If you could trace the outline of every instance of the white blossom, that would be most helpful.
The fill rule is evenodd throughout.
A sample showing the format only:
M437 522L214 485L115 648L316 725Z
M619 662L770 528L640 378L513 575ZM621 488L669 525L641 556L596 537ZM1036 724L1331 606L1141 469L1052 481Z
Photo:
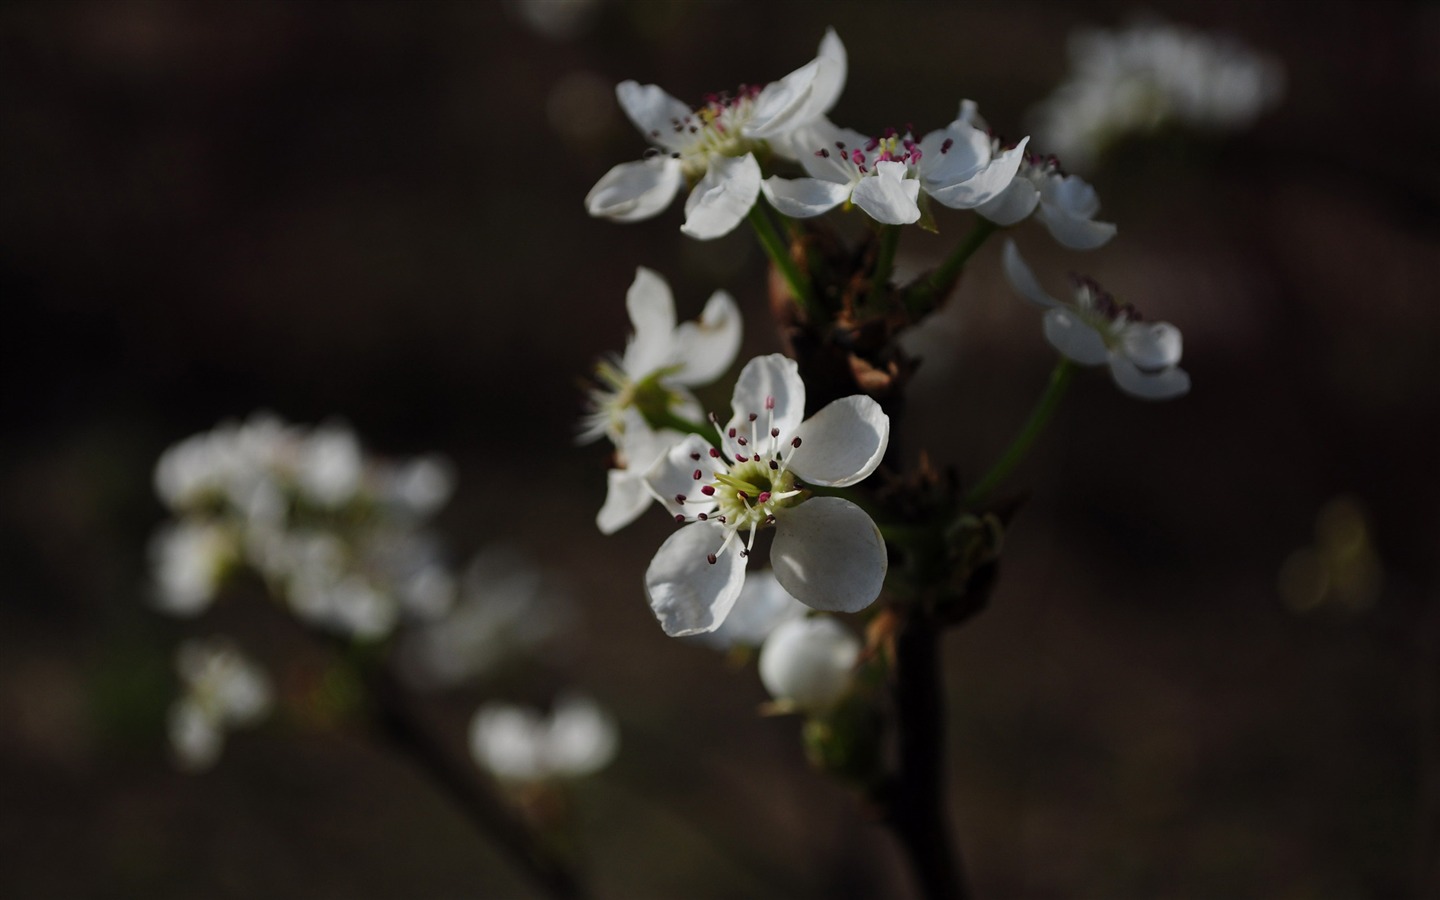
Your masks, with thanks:
M267 715L272 705L272 691L268 677L260 667L223 639L185 641L177 650L176 665L184 691L171 707L168 718L168 729L177 765L188 771L199 771L210 767L218 760L227 731L255 724Z
M811 609L785 591L771 569L765 569L748 575L732 610L716 630L695 635L696 640L720 650L727 650L736 646L759 647L781 623L805 616Z
M588 697L568 695L557 700L548 716L536 709L497 702L487 703L476 711L470 725L470 750L475 763L502 781L526 783L583 777L604 768L613 758L618 748L618 730L613 718Z
M849 689L861 648L860 640L832 616L816 616L789 620L779 624L766 639L761 649L758 665L760 678L769 693L782 708L805 713L822 713L834 706Z
M655 147L654 156L613 167L591 190L585 200L590 215L628 222L650 218L667 208L685 183L693 186L685 205L684 233L699 239L717 238L732 231L751 209L761 190L761 169L754 153L771 151L786 157L791 133L823 116L837 100L846 79L846 53L834 30L827 31L815 59L780 80L762 87L743 87L734 95L714 95L695 111L657 86L625 81L616 87L617 99L628 117Z
M1010 283L1021 296L1044 309L1044 330L1047 340L1064 356L1084 366L1108 364L1114 381L1125 393L1144 399L1171 399L1189 392L1190 376L1179 367L1182 351L1181 331L1167 322L1145 322L1131 305L1119 303L1091 279L1077 279L1073 301L1066 303L1052 297L1041 286L1011 240L1006 242L1003 253L1003 264Z
M885 224L907 224L919 221L924 213L918 201L921 193L951 208L973 209L999 196L1015 178L1028 138L1015 147L1000 152L982 130L959 118L945 128L930 132L919 140L889 128L882 137L870 137L823 121L799 133L795 145L806 150L798 159L809 177L794 179L771 177L762 185L767 199L780 213L797 218L814 217L842 204L858 206L874 219Z
M651 428L642 409L661 410L692 420L700 417L700 406L688 389L713 382L732 365L741 341L741 316L733 299L725 291L716 291L708 300L698 320L676 325L673 296L662 276L641 266L627 294L627 309L634 330L620 359L603 361L597 368L597 377L603 386L590 393L590 411L582 422L581 442L608 436L616 448L616 466L609 471L606 500L597 516L597 527L608 535L633 522L651 502L642 475L682 434L669 428Z
M858 395L836 400L802 423L806 392L795 361L776 354L752 359L741 372L732 397L733 416L723 429L715 422L723 450L692 434L670 449L646 476L651 489L682 526L663 543L647 570L645 581L651 606L666 633L675 636L712 631L724 622L742 590L747 559L759 528L775 526L770 564L786 591L813 609L854 612L869 605L880 593L888 563L885 545L873 520L855 504L837 497L813 496L805 485L846 487L865 479L879 465L889 441L889 418L872 398Z
M215 522L186 520L165 525L152 537L149 548L155 588L153 602L157 609L175 616L193 617L208 609L228 568L238 559L240 549L233 529Z
M1203 131L1234 130L1249 126L1261 113L1277 103L1284 89L1284 71L1278 61L1257 53L1229 36L1148 20L1118 31L1083 29L1071 35L1068 46L1072 74L1032 114L1039 136L1069 165L1083 170L1093 165L1111 144L1124 136L1150 134L1172 123Z

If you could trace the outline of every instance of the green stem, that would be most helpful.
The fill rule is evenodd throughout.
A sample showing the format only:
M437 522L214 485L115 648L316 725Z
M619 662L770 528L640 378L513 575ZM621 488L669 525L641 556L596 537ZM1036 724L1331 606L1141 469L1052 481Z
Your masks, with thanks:
M1000 459L966 496L965 505L970 508L976 505L1018 465L1049 421L1063 397L1075 371L1075 364L1063 356L1052 371L1046 390L1022 429Z
M670 409L666 408L661 410L643 409L641 411L651 428L658 430L667 428L684 433L698 434L714 446L720 448L720 439L714 427L707 423L696 422L680 416Z
M893 270L894 260L900 237L901 225L885 225L880 228L879 247L868 296L867 304L872 311L878 309L885 295Z
M969 259L999 227L987 219L980 217L961 243L939 268L932 272L919 294L918 299L929 301L939 301L941 294L950 290Z
M796 300L805 314L818 321L823 318L823 311L819 309L814 299L808 279L799 270L789 252L788 246L758 202L751 207L747 217L770 261L783 276Z

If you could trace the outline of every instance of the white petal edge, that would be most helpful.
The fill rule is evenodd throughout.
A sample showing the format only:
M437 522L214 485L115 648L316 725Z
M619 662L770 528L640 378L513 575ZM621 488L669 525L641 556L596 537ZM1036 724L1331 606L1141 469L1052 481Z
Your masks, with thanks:
M1106 362L1110 355L1103 339L1094 329L1084 323L1068 310L1056 308L1047 311L1044 316L1043 328L1045 336L1051 345L1063 355L1081 365L1094 366Z
M698 435L690 434L681 439L657 459L644 473L644 482L654 498L663 505L670 515L691 518L702 512L707 514L715 509L717 502L705 496L699 488L711 481L717 468L709 454L711 445ZM701 470L702 476L698 480L693 477L695 470ZM684 504L678 501L676 496L685 496Z
M976 207L977 213L999 226L1008 226L1018 223L1033 213L1040 200L1040 194L1028 178L1018 177L1011 181L1010 185L995 198Z
M917 202L920 186L917 180L903 177L907 167L903 163L892 161L876 162L875 175L862 178L853 190L851 197L854 203L877 221L887 224L910 224L919 220L920 214Z
M685 120L692 113L687 105L655 85L641 85L631 79L616 85L617 100L627 116L649 141L670 150L679 150L686 142L678 136L674 126L676 122Z
M661 545L646 572L645 583L651 607L667 636L680 636L712 631L721 625L734 605L743 585L746 560L736 552L729 552L719 557L714 565L708 562L707 555L718 553L724 539L724 527L702 522L682 526Z
M1188 393L1190 386L1190 378L1184 370L1177 367L1154 373L1143 373L1132 363L1120 356L1115 356L1109 361L1113 380L1122 391L1137 398L1147 400L1158 400L1175 399Z
M1013 182L1023 158L1024 148L1030 138L1026 137L1015 147L992 160L965 180L946 185L938 185L928 190L929 194L939 202L951 208L962 209L973 209L998 198L1005 193Z
M1035 305L1044 308L1054 308L1061 305L1058 300L1049 295L1041 286L1033 272L1020 254L1013 240L1007 239L1002 252L1002 266L1013 289L1025 299Z
M865 395L852 395L832 402L801 424L797 432L803 444L791 453L790 468L805 482L818 485L840 487L852 485L869 476L881 462L888 446L890 424L888 417L875 400Z
M1167 322L1135 323L1126 328L1121 337L1121 344L1125 356L1142 372L1157 372L1173 367L1179 363L1183 353L1183 339L1179 329Z
M725 291L716 291L708 300L698 321L682 323L676 330L674 337L676 359L684 366L671 377L678 384L696 386L710 383L724 373L734 361L742 339L742 323L740 311L733 298Z
M799 427L804 416L805 386L799 375L797 362L781 354L770 354L751 359L742 370L737 380L732 397L732 416L727 425L748 438L753 428L748 416L753 413L759 417L755 423L758 440L751 452L767 455L772 451L772 441L764 429L770 418L765 408L766 398L773 397L775 402L773 425L779 432L779 441L788 442Z
M702 240L714 239L728 234L745 218L759 196L762 176L760 167L752 154L747 153L742 157L712 159L705 175L691 192L685 205L685 220L680 230L690 237Z
M1113 223L1095 221L1073 215L1042 202L1036 216L1046 227L1057 242L1070 249L1081 250L1095 249L1105 244L1116 234L1117 228Z
M622 222L639 221L653 217L670 205L683 182L680 162L670 157L654 157L644 160L619 164L608 171L592 188L585 198L585 205L590 215Z
M762 189L768 202L779 212L791 218L808 218L820 215L839 205L849 198L853 186L815 178L786 179L773 175L762 183Z
M596 524L601 533L607 535L613 534L638 519L654 500L641 472L631 469L612 469L607 472L607 496L596 517Z
M626 375L635 379L643 378L665 365L673 356L675 317L673 297L668 285L660 275L646 267L637 267L635 278L627 291L626 307L634 331L622 356L622 368Z
M763 139L771 138L805 125L829 111L843 90L848 68L845 48L833 29L828 29L820 44L818 54L815 59L781 79L766 86L756 100L752 117L744 130L746 136Z
M787 592L810 607L831 612L856 612L870 605L880 595L888 567L888 554L879 530L867 513L851 502L836 497L814 497L777 515L776 532L771 552L771 561L776 577Z

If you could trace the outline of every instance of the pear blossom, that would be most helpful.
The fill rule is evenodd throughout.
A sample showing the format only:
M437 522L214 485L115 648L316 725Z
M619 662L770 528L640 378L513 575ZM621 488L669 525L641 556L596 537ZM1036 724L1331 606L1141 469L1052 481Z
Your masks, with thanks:
M1067 45L1072 74L1031 115L1043 140L1070 164L1082 169L1093 164L1113 142L1128 135L1153 133L1171 124L1212 132L1245 128L1280 99L1284 86L1284 70L1277 60L1258 53L1231 37L1157 21L1144 21L1118 31L1085 29L1072 34Z
M707 302L698 320L676 325L672 293L661 275L640 266L626 296L627 309L634 331L621 358L600 362L596 376L603 386L590 392L590 411L582 422L581 443L608 436L616 447L617 466L608 474L607 497L596 519L601 533L613 533L636 519L652 501L642 475L682 434L672 429L651 427L645 413L668 412L692 420L700 417L700 407L687 388L709 384L730 367L739 348L742 330L739 309L728 293L717 290Z
M470 751L476 763L502 781L521 784L586 776L604 768L613 759L618 747L618 730L613 718L589 698L573 694L560 697L548 717L537 709L496 702L486 703L473 716L470 728Z
M795 143L810 150L799 158L809 177L794 179L771 177L762 185L767 199L781 213L796 218L815 217L843 203L856 205L878 221L887 224L909 224L921 220L920 192L948 207L969 210L992 200L1006 190L1019 169L1028 137L1009 150L999 151L984 132L960 118L918 140L889 128L881 137L871 137L823 122L803 131Z
M1015 225L1033 213L1059 243L1071 249L1084 250L1094 249L1108 242L1117 231L1113 223L1094 221L1101 205L1094 188L1078 176L1063 172L1056 157L1026 152L1014 178L1002 193L974 206L978 214L1000 226ZM960 119L982 130L989 130L973 101L965 100L961 104ZM998 152L1001 145L999 139L991 137L992 147Z
M817 616L789 620L780 624L766 639L761 649L758 666L761 681L779 706L788 710L812 714L825 712L836 704L850 688L854 669L861 652L861 641L832 616Z
M1064 356L1082 365L1091 366L1107 363L1116 384L1125 392L1140 399L1171 399L1189 392L1190 376L1178 366L1182 352L1181 331L1167 322L1145 322L1131 305L1119 303L1091 279L1078 278L1072 303L1065 303L1052 297L1041 286L1011 240L1006 242L1002 255L1005 272L1014 289L1024 298L1044 309L1044 329L1047 340Z
M196 616L208 609L228 569L238 558L240 549L233 529L213 522L183 520L163 526L151 539L149 550L155 586L154 601L156 608L169 614L187 618Z
M794 131L820 118L833 106L845 84L847 66L845 48L833 30L828 30L813 61L765 87L742 86L736 94L712 95L695 111L657 86L626 81L617 86L616 97L628 117L655 147L652 155L640 161L617 165L603 176L586 197L586 208L594 216L627 222L650 218L667 208L685 183L693 186L686 202L682 232L699 239L713 239L731 232L747 214L760 194L762 173L756 154L790 156L789 137Z
M168 717L168 730L176 763L186 771L199 771L210 767L218 760L227 731L255 724L269 712L272 702L272 689L264 670L223 639L185 641L177 650L176 665L184 690L183 694L171 707Z
M665 633L676 636L713 631L723 623L741 594L747 560L759 528L775 526L770 564L784 589L812 609L853 612L871 604L883 586L888 560L879 529L862 509L841 497L813 496L805 484L840 487L856 484L876 470L888 446L889 420L877 402L863 395L840 398L804 421L805 387L794 360L774 354L753 359L741 371L732 399L732 417L724 428L711 416L720 437L718 449L694 433L670 449L646 476L651 489L682 526L663 543L647 570L645 581L651 606Z

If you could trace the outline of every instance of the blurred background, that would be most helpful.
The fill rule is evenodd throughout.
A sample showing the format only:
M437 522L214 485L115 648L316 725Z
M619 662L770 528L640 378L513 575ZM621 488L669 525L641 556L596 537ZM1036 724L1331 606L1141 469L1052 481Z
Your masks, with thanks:
M0 613L0 896L531 897L533 888L411 766L356 728L281 721L234 737L215 770L193 777L169 765L163 731L176 641L221 626L267 662L304 650L261 604L226 606L221 619L178 624L148 608L146 542L165 514L151 487L153 461L176 440L263 408L301 424L341 417L380 455L444 454L455 462L459 488L438 522L457 561L503 539L569 586L585 626L548 662L564 682L581 684L620 720L620 758L575 791L584 860L600 897L906 897L911 889L888 837L850 792L807 771L793 719L758 717L759 681L705 648L663 637L644 601L640 575L671 525L658 513L609 538L592 525L604 493L605 450L573 445L582 378L626 337L623 297L638 264L667 276L684 319L723 286L747 314L743 357L779 348L766 320L763 258L748 233L701 245L679 234L680 209L628 227L587 217L581 198L612 164L639 158L645 144L613 102L613 84L631 77L696 103L707 92L775 79L810 60L827 25L847 43L850 81L831 117L858 130L941 127L968 96L1001 133L1027 134L1029 111L1067 75L1066 37L1079 27L1123 27L1138 12L1234 36L1284 66L1284 98L1241 132L1128 141L1087 171L1120 235L1093 254L1063 252L1033 223L1015 236L1048 285L1077 269L1185 333L1192 394L1161 405L1126 398L1099 372L1086 372L1010 488L1031 494L1009 534L1001 582L988 611L946 639L952 814L980 897L1440 897L1440 480L1435 473L1440 403L1440 7L1432 3L806 3L241 3L110 0L0 6ZM1053 363L1035 315L1003 283L997 241L981 250L953 302L913 337L922 357L904 442L971 478L986 470L1025 418ZM923 269L969 225L942 215L940 240L907 240L901 270ZM493 687L436 701L459 744L470 711ZM723 408L728 383L703 396Z

